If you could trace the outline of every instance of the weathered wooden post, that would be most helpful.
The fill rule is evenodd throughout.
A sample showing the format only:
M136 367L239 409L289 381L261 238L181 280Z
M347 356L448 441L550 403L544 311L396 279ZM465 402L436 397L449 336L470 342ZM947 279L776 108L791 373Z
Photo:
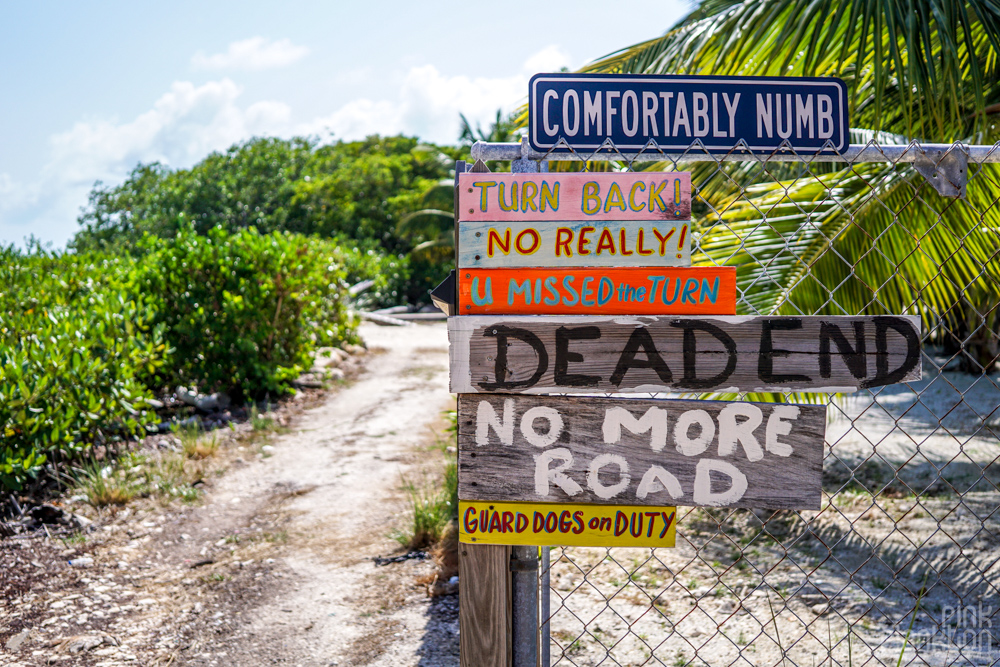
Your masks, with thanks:
M511 573L510 569L511 547L504 545L474 544L459 545L460 660L462 667L510 667L512 653L511 630ZM462 217L458 191L459 175L468 171L468 166L463 160L456 163L455 232L456 258L461 250L459 232ZM488 170L481 164L472 168L479 173ZM456 292L452 304L458 303L456 282Z

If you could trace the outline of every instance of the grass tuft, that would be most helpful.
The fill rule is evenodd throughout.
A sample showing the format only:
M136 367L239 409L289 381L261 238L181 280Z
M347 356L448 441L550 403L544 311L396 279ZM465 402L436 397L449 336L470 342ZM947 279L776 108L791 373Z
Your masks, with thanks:
M261 413L256 404L251 406L250 415L251 424L254 431L266 431L271 430L274 424L274 420L265 406L265 411Z
M208 458L213 456L218 452L219 442L217 435L206 436L197 423L183 425L174 425L173 432L181 442L181 448L186 458L197 460Z
M457 497L457 463L449 462L445 468L443 484L439 487L421 488L410 482L404 482L404 489L409 496L412 514L412 524L406 529L396 532L393 536L401 545L409 549L423 549L438 543L444 536L449 524L457 515L458 506Z
M81 468L76 478L76 483L80 491L93 507L117 506L124 505L134 497L139 489L136 481L130 470L123 468L116 468L110 465L104 467L96 461Z

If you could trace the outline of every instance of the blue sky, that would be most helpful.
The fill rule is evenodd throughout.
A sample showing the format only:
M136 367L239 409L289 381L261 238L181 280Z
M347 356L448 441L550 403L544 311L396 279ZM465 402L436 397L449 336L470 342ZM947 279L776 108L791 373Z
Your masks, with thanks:
M20 243L30 234L61 248L77 228L76 218L95 180L119 184L138 162L160 161L173 167L188 167L210 153L253 136L313 134L353 140L371 133L408 133L439 143L457 140L459 111L485 124L499 107L510 110L524 99L530 74L567 67L573 69L618 48L660 35L688 10L683 0L597 2L588 0L418 3L388 2L196 2L176 0L170 3L104 2L4 3L0 10L0 219L0 243Z

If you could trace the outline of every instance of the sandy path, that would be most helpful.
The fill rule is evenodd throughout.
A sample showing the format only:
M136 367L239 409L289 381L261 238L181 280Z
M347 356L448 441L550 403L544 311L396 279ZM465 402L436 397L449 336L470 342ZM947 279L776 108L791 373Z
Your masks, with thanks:
M376 567L372 557L402 553L390 534L410 521L403 479L422 485L440 477L445 459L436 443L442 426L442 411L454 405L447 389L447 333L443 324L397 328L362 327L370 351L358 377L325 395L319 405L298 412L283 435L273 436L266 457L257 453L259 445L227 449L217 467L203 479L204 497L196 504L146 502L95 517L93 528L76 547L46 537L9 543L15 562L34 573L37 584L0 603L0 664L22 667L59 663L67 666L118 667L125 665L299 665L429 665L457 665L457 596L430 599L421 579L435 572L431 561L412 560ZM83 554L93 559L91 568L70 567L66 561Z
M407 506L398 489L404 476L410 479L421 473L421 446L426 447L432 425L449 404L446 331L442 324L402 328L365 327L361 333L372 351L364 374L350 386L332 395L324 404L305 413L294 426L294 432L277 439L273 456L262 466L254 466L226 476L213 494L213 503L227 504L236 498L270 493L276 487L313 489L284 504L293 515L287 525L288 541L283 558L293 583L252 612L253 623L245 629L241 664L269 664L250 662L254 655L302 665L457 665L457 621L453 620L455 599L432 603L414 579L431 566L414 561L376 568L371 559L399 548L388 536Z
M435 434L440 432L442 411L454 405L447 389L447 335L443 324L398 328L362 327L369 350L361 373L345 386L327 393L319 405L300 411L284 434L272 438L267 458L255 453L257 446L227 450L215 473L205 474L203 499L195 504L145 502L96 517L93 528L76 547L44 538L8 543L16 562L35 573L37 584L0 603L0 665L24 667L57 663L67 666L190 665L247 667L261 665L418 665L426 667L458 664L457 596L430 599L420 579L435 572L431 561L409 560L376 568L372 557L402 553L390 534L409 520L402 480L427 483L429 475L439 479L445 462ZM82 555L93 558L91 568L70 567L65 560Z

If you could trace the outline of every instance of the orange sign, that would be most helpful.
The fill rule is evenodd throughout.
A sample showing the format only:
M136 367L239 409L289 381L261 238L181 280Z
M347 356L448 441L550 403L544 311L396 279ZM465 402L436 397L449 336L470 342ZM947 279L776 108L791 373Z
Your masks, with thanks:
M683 268L646 267L642 268L583 268L463 269L459 271L459 314L464 315L484 314L665 315L735 315L736 296L736 269L732 267L705 267Z

